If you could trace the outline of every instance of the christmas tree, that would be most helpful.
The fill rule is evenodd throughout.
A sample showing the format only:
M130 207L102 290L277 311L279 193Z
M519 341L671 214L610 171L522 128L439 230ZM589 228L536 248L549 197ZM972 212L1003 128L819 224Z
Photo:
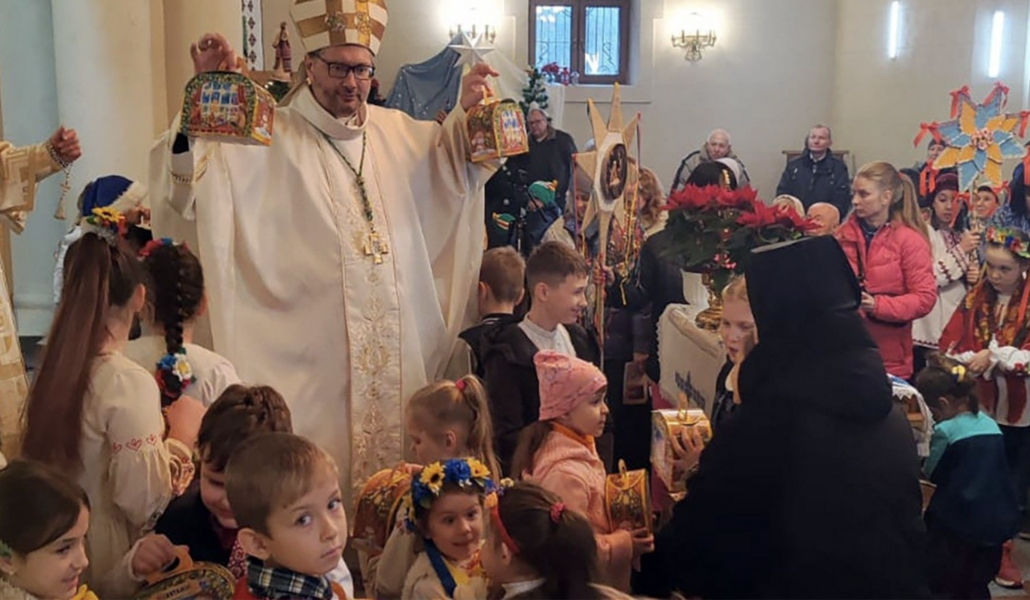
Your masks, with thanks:
M548 96L545 85L545 81L543 73L538 68L534 67L526 70L529 77L527 84L523 89L523 100L519 102L523 112L528 114L531 105L535 103L542 109L546 110L548 106Z

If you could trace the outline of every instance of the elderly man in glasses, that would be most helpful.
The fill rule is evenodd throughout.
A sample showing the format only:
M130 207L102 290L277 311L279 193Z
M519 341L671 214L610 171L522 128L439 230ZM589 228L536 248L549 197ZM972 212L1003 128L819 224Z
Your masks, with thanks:
M155 148L150 175L154 222L158 234L193 239L205 271L214 349L231 359L244 379L274 385L290 403L295 430L333 454L348 501L372 474L403 459L403 402L422 386L440 377L465 320L469 295L476 285L482 253L483 184L497 165L471 165L467 159L465 113L483 98L487 77L497 74L485 64L475 65L463 81L460 102L441 125L366 103L388 14L384 1L296 0L290 11L306 53L299 82L275 111L273 144L269 147L234 145L178 136L175 127ZM237 55L223 36L210 33L191 47L196 73L237 68Z

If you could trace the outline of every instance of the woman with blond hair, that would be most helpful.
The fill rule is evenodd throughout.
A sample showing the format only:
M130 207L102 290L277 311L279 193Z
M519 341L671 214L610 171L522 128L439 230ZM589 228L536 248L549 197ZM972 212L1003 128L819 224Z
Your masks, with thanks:
M640 225L644 233L641 243L655 233L664 229L668 219L668 212L664 210L666 202L666 196L662 185L654 171L646 167L641 167L640 172L636 206L638 211Z
M870 334L877 343L888 373L907 380L913 376L913 355L912 322L928 314L937 302L937 288L927 226L919 211L916 191L912 182L888 162L873 162L863 166L856 175L852 184L852 212L848 219L835 233L862 288L860 309Z
M736 381L740 365L757 342L757 331L754 317L751 311L745 276L741 276L732 280L722 291L723 308L719 328L719 334L727 355L727 359L717 378L716 385L716 395L712 409L712 426L717 430L733 413L740 402Z

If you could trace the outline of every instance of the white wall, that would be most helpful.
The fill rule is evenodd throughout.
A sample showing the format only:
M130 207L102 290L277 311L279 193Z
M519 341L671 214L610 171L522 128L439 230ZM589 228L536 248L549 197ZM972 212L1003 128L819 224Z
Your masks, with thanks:
M700 146L710 130L720 127L731 131L734 148L747 167L753 183L770 200L784 164L782 149L797 148L811 123L829 118L833 102L828 88L833 74L834 43L832 26L836 16L836 3L823 0L726 0L708 3L667 0L662 11L641 14L641 32L653 31L650 48L642 48L640 69L645 76L638 104L628 103L626 111L642 112L642 163L654 168L667 187L682 157ZM716 21L718 39L715 47L704 51L704 58L695 64L685 60L683 50L673 48L669 39L687 8L707 11ZM590 136L586 112L569 106L565 123L580 143ZM786 23L788 31L771 23Z
M835 142L855 151L857 165L874 160L885 160L907 167L925 156L925 140L918 150L911 145L921 122L949 120L951 98L949 92L966 84L970 86L974 101L980 102L993 86L993 81L986 76L993 11L1002 9L1006 16L1000 79L1011 88L1008 111L1017 112L1027 105L1025 74L1028 3L1024 0L996 0L979 3L968 0L902 0L899 57L893 61L887 57L887 37L890 0L839 0L839 18L837 24L837 53L833 92L835 100L831 122L835 127Z
M0 68L4 134L7 140L17 145L26 145L45 141L56 127L58 110L52 20L50 3L36 0L5 0L0 3ZM43 182L38 189L35 212L29 217L25 231L20 235L12 236L12 255L14 271L14 299L19 329L24 335L39 335L48 327L52 298L52 274L57 241L64 231L66 224L52 218L59 195L60 176L54 176Z

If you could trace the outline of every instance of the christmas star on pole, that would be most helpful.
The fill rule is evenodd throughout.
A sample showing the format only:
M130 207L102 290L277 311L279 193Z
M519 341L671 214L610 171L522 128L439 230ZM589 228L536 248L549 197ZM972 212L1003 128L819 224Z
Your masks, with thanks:
M589 174L592 182L591 198L579 231L583 231L599 218L599 236L597 266L606 266L606 252L612 218L625 219L625 196L632 182L638 181L637 167L629 161L629 150L637 131L640 115L636 116L628 125L624 125L619 84L615 83L613 91L610 115L606 123L592 99L587 102L594 136L596 151L575 154L575 162ZM603 320L604 284L597 284L595 318L599 336L603 338L604 325Z

